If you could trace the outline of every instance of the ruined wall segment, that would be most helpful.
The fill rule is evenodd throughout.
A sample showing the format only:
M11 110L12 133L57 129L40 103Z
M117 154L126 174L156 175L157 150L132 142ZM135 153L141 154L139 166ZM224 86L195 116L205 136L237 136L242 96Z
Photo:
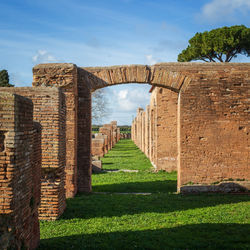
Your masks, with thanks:
M202 100L205 101L207 93L202 89L210 79L215 85L215 81L224 88L225 83L237 81L248 81L250 64L198 63L162 63L151 66L138 65L86 68L78 68L74 65L68 64L62 64L38 67L34 67L34 86L39 85L56 85L61 86L65 89L71 89L71 94L73 87L77 85L76 92L73 96L77 96L75 103L72 107L75 107L73 114L77 117L77 126L73 126L75 132L78 136L71 135L71 139L79 141L74 141L74 152L78 152L77 161L79 161L78 172L82 170L82 174L78 174L78 183L84 183L77 191L91 189L90 147L91 139L91 126L90 122L91 114L91 97L90 93L96 89L112 85L123 83L148 83L157 87L163 87L179 94L178 103L177 121L178 161L178 186L183 185L182 180L189 178L189 172L185 172L185 179L183 179L182 168L182 164L189 153L190 147L183 146L190 136L191 132L182 128L186 127L182 123L187 124L189 120L190 130L194 128L189 117L185 121L186 113L192 113L194 117L197 116L197 122L194 118L193 124L199 122L205 124L210 124L209 117L207 123L205 116L201 117L199 113L201 109L196 108ZM150 107L149 140L150 149L149 156L152 162L157 163L157 130L153 122L157 117L157 109ZM142 130L141 123L137 116L136 125L136 143L141 149L141 138L138 132ZM233 153L225 149L222 154L225 159L228 153L230 161L234 162L238 157ZM218 100L216 101L210 97L212 101L208 102L212 107L217 102L216 110L223 110L224 106ZM235 101L236 97L230 98L225 95L223 100L233 109L233 105L228 104ZM236 117L243 120L247 111L239 111ZM205 148L198 146L194 151L193 155L202 155L200 150ZM211 177L207 178L205 173L202 178L202 183L210 182ZM240 98L245 95L246 89L242 88L239 94ZM84 146L79 150L76 145L84 145L89 149L85 152ZM212 179L221 179L214 176L222 176L221 173L218 175L214 175ZM183 103L188 103L187 108L181 105ZM244 179L249 175L246 169ZM195 177L199 184L201 179ZM246 140L243 138L243 144L246 145ZM194 86L192 90L188 90L190 86ZM244 146L243 152L249 146ZM246 125L241 126L243 131ZM211 145L213 141L207 140ZM209 151L204 150L208 156ZM221 91L219 86L216 91ZM222 145L226 145L225 139ZM83 157L87 160L79 160ZM194 172L190 171L193 177ZM170 108L172 104L167 104ZM72 121L76 121L72 116ZM183 169L192 168L190 166ZM85 105L79 105L80 102ZM222 129L228 132L228 129ZM193 130L193 134L197 133ZM111 130L111 138L113 134ZM217 93L212 93L218 96ZM82 108L81 112L78 110Z
M226 64L222 65L213 65L207 66L206 70L201 70L196 73L192 81L188 84L183 86L180 95L178 115L180 120L180 125L178 130L180 158L179 164L178 187L179 191L184 192L207 191L221 191L226 192L239 190L241 186L249 189L250 173L249 162L249 94L250 80L249 76L250 68L249 64Z
M110 128L105 127L101 127L100 129L99 127L99 132L102 134L107 136L107 142L108 150L112 149L111 148L112 143L111 142L111 132Z
M155 153L154 162L156 166L157 170L164 170L168 172L176 171L177 169L177 116L177 110L178 94L175 92L165 88L155 87L153 91L155 96L156 105L154 109L155 109L156 116L154 120L152 125L155 131L154 136Z
M40 168L39 155L35 163L33 160L39 152L39 143L40 133L39 128L34 127L33 118L33 105L31 100L11 93L0 91L0 229L1 233L0 242L1 248L6 249L12 248L19 249L23 248L34 249L38 246L40 235L38 217L38 207L40 200Z
M41 127L41 180L41 201L39 209L39 219L49 220L58 218L63 212L66 206L65 197L65 144L66 146L65 137L65 97L61 90L57 88L43 87L31 88L33 87L22 87L18 88L1 88L1 92L9 92L21 95L27 97L32 100L34 108L33 117L34 121Z
M65 97L66 113L66 163L65 170L66 174L65 181L66 197L74 197L77 191L78 186L77 185L77 138L78 132L77 128L78 124L78 119L77 115L78 107L77 67L73 64L41 64L33 67L33 86L36 87L42 86L45 87L60 87Z

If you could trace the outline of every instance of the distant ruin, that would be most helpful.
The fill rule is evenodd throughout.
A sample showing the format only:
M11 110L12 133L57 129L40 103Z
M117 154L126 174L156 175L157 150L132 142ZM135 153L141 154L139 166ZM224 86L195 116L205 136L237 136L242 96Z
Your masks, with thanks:
M71 64L43 64L35 66L33 70L33 87L21 88L0 88L0 229L4 235L0 241L1 246L34 249L39 243L39 228L38 219L55 220L62 214L66 206L65 197L73 197L78 192L91 192L91 92L97 89L113 85L129 83L147 83L156 87L152 105L145 113L140 110L133 126L132 137L145 154L151 157L151 161L161 169L176 168L178 175L177 192L217 191L228 192L249 189L250 172L249 165L249 105L250 63L165 63L152 66L142 65L84 68ZM155 139L152 143L147 134L149 123L142 122L149 119L151 123L151 134ZM104 134L111 125L99 131ZM164 155L161 150L165 144ZM113 145L114 141L110 140L109 145ZM230 185L225 185L228 181Z

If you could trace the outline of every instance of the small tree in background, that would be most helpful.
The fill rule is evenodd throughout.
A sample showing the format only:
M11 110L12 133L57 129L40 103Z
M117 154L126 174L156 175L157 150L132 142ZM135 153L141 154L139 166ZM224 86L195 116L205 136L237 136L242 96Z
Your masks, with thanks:
M235 26L218 28L210 31L206 31L202 33L196 33L195 36L190 39L188 47L181 52L178 56L178 62L186 62L196 60L202 60L206 62L217 62L215 61L224 62L229 62L239 54L242 54L248 56L250 55L250 28L248 28L243 25L237 25Z
M4 69L0 71L0 87L12 87L15 86L9 83L9 78L8 71Z
M98 89L92 93L92 123L95 124L101 124L103 118L108 118L110 115L109 103L106 95L105 94L105 90L103 89Z

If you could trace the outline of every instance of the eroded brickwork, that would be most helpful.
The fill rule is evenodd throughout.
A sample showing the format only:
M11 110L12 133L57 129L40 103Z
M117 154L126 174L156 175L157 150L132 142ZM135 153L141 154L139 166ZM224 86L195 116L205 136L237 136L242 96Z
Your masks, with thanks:
M183 192L210 191L214 192L221 191L225 192L249 190L250 171L249 166L249 103L248 92L250 84L250 64L194 63L165 63L152 66L139 65L93 68L79 68L72 64L55 64L39 65L34 68L33 88L0 88L0 212L1 247L16 246L17 250L23 246L32 249L37 246L39 235L37 207L40 199L39 218L48 220L58 218L65 209L65 194L72 198L77 192L91 192L91 91L107 86L128 82L147 83L155 86L149 107L144 111L140 109L132 125L132 137L136 144L150 159L156 168L168 170L178 168L178 191ZM100 132L106 135L104 151L111 148L120 138L116 123L104 125Z
M2 249L19 249L23 248L30 249L34 249L38 246L40 234L38 219L38 207L40 200L40 175L41 171L39 151L40 151L40 128L33 124L33 105L31 100L11 93L5 93L1 91L0 94L0 183L0 233L1 231L0 244Z
M66 131L61 132L66 134L66 150L65 152L66 156L65 177L65 181L66 197L72 197L76 194L77 190L77 149L78 119L77 115L78 107L78 97L77 74L77 69L75 65L71 64L50 64L46 65L39 65L39 67L33 67L33 86L37 88L37 87L41 86L46 87L60 87L65 99L66 111ZM63 171L60 171L59 175L61 175ZM65 140L62 141L65 143Z
M186 77L180 87L180 92L155 87L151 97L151 101L149 113L150 118L149 127L149 158L156 168L169 171L178 169L178 191L183 192L194 192L198 191L205 192L218 192L243 191L249 188L249 154L248 150L249 146L249 102L247 95L250 83L249 76L250 67L246 64L196 64L188 64L176 68L175 72L181 70ZM138 114L132 125L132 133L134 142L147 154L140 144L142 134L141 123L141 114ZM165 69L170 69L172 65L168 64ZM162 72L164 65L159 65Z
M180 154L178 187L180 191L185 191L187 185L196 186L199 190L200 184L204 186L214 184L202 191L223 191L225 184L221 186L215 184L224 181L236 183L245 186L250 179L249 156L249 148L250 144L249 135L249 94L250 80L249 76L250 68L243 65L239 68L232 65L230 71L210 69L205 72L201 71L196 74L196 78L181 90L180 95L178 115L180 120L179 133L179 140ZM238 188L232 187L233 190Z
M117 127L117 123L116 121L112 121L110 124L106 124L102 127L99 128L99 133L95 134L93 134L92 139L92 146L91 148L92 158L97 156L98 157L103 157L108 151L110 149L119 141L120 137L120 131Z
M65 97L61 90L57 88L40 87L40 88L25 87L21 88L0 88L0 92L9 92L21 95L29 98L33 101L34 110L33 115L34 121L41 125L41 130L41 201L39 209L39 219L50 220L57 219L63 212L66 206L65 197L65 186L64 188L65 180L65 127Z

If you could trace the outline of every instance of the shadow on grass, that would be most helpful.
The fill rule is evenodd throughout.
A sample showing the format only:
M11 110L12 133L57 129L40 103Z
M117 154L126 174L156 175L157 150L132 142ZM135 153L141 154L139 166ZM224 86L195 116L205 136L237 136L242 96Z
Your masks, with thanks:
M162 181L160 180L158 181L137 182L121 182L118 184L93 185L93 191L96 192L138 192L155 193L159 192L168 193L172 193L177 191L177 181L173 180L166 180ZM104 173L106 172L101 172Z
M40 249L250 249L250 239L249 235L250 229L250 224L210 224L194 224L170 228L166 228L155 230L129 231L121 232L86 234L82 234L41 240Z
M250 196L244 195L214 194L192 195L168 194L156 193L153 195L129 195L109 194L101 195L103 194L77 195L75 198L67 199L67 208L66 210L59 220L64 220L78 218L87 219L91 218L106 217L129 215L148 213L166 213L178 211L184 211L190 209L202 208L207 207L211 207L223 204L229 204L250 201Z

